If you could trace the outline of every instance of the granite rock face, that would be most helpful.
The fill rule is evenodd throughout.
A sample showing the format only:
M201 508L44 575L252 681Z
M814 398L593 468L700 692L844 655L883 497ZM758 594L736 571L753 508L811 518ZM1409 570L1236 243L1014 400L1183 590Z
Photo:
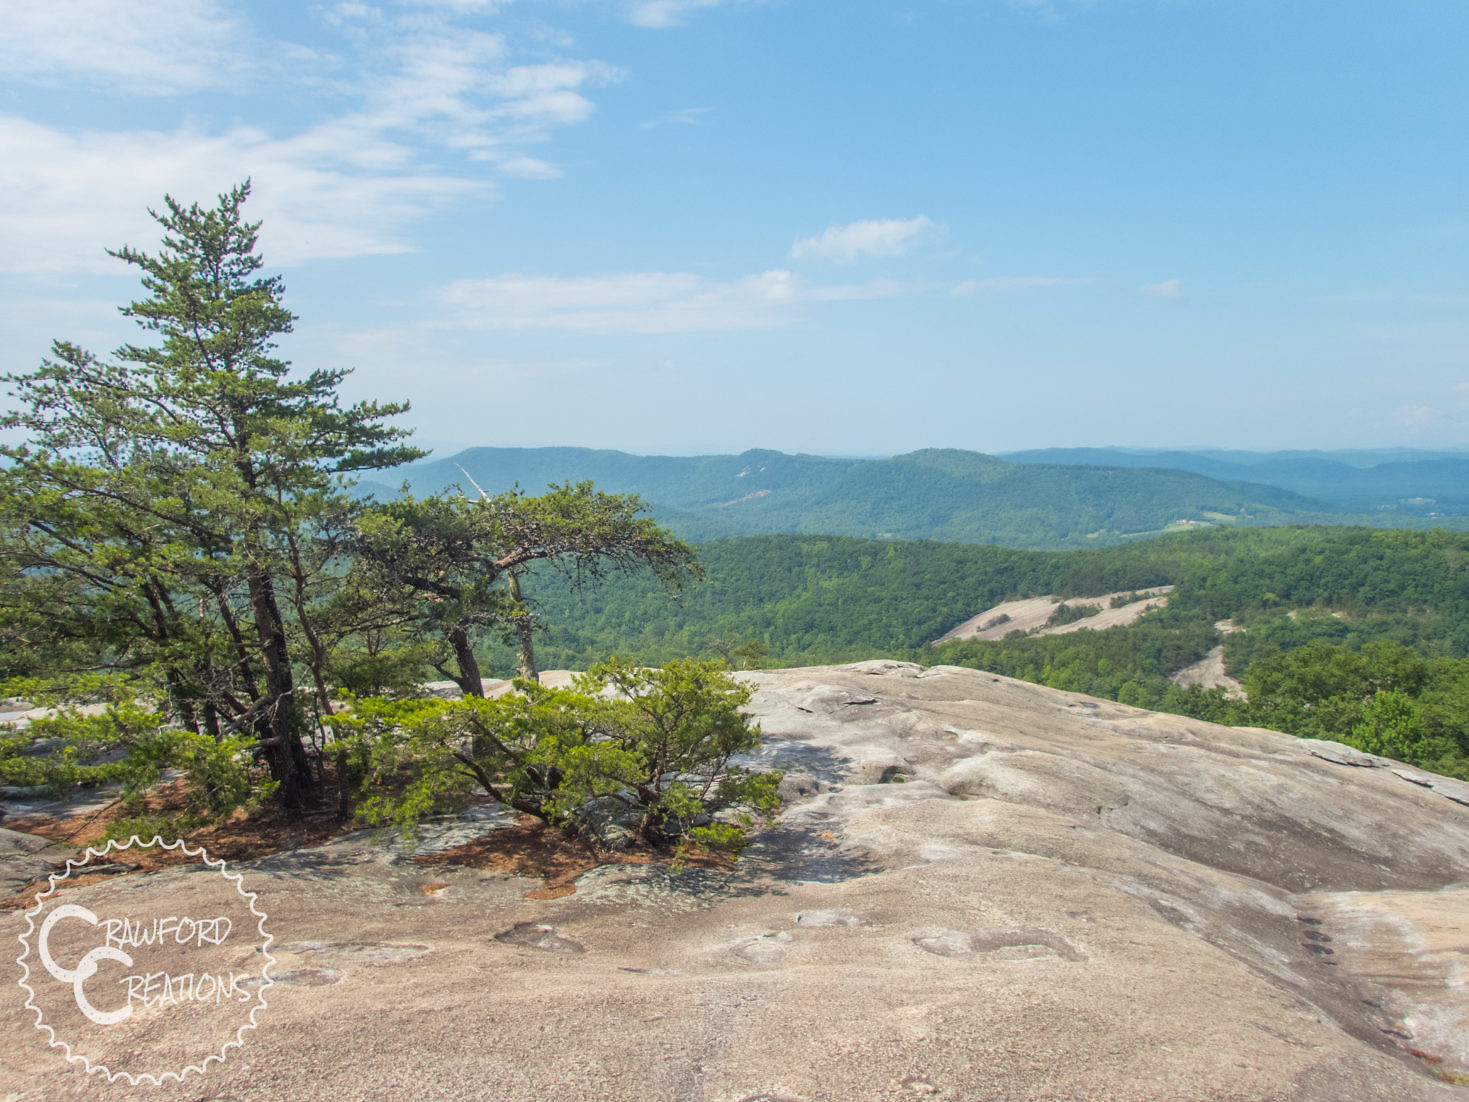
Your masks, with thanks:
M284 977L246 1045L201 1081L137 1092L150 1098L668 1099L727 1102L893 1099L1271 1099L1304 1101L1469 1099L1469 1008L1469 811L1441 778L1268 731L1216 727L957 668L874 663L751 674L766 744L753 763L786 768L786 809L731 872L632 865L598 868L561 899L525 899L537 882L473 869L415 866L403 849L369 833L239 866L268 911ZM128 1089L89 1081L46 1046L17 1001L0 1004L0 1098L130 1097ZM184 874L172 871L75 889L77 901L103 890L145 915L188 887ZM0 923L12 939L24 924L11 912ZM458 838L466 824L443 823L434 832Z

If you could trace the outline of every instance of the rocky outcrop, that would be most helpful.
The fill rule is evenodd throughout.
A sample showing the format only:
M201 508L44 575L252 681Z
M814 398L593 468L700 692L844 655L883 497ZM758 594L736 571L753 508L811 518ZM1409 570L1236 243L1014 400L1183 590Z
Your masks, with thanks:
M1271 1099L1317 1102L1469 1098L1469 1009L1469 813L1452 782L1328 744L1152 713L959 668L875 663L751 674L766 744L755 762L786 768L787 809L731 872L626 864L586 873L571 896L525 899L536 882L472 869L414 866L404 850L368 833L238 867L268 910L284 978L254 1036L199 1087L149 1089L149 1098L681 1099L722 1102L894 1099ZM21 1098L95 1097L96 1088L50 1052L15 1005L4 1005L0 1089ZM185 874L165 872L76 889L155 909Z

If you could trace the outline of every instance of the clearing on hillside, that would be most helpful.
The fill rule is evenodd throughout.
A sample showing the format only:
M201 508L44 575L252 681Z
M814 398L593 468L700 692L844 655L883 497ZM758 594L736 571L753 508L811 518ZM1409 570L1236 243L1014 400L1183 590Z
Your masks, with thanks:
M933 645L959 640L975 639L985 641L1001 639L1016 631L1029 635L1061 634L1083 629L1101 630L1133 623L1147 610L1165 605L1175 586L1165 585L1144 589L1104 594L1099 596L1062 598L1054 596L1033 597L999 604L965 621L935 641ZM1047 623L1062 603L1073 607L1089 605L1101 606L1101 612L1068 623L1046 627ZM1131 596L1137 599L1113 608L1113 600Z

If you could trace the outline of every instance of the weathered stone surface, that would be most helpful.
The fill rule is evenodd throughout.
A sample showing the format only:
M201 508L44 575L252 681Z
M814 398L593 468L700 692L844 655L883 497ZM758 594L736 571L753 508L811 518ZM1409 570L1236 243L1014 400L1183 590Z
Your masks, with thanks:
M33 881L64 870L66 858L77 856L74 848L59 845L37 836L0 827L0 891L5 898L13 895Z
M585 952L584 946L576 941L562 936L555 927L544 924L522 922L493 936L495 940L502 943L548 952L562 954L577 954Z
M1318 739L1299 739L1299 745L1309 753L1322 759L1338 764L1370 768L1389 764L1388 760L1362 751L1338 742Z
M788 954L792 936L782 931L763 934L759 936L741 940L731 950L734 956L754 964L763 965L774 965L783 962Z
M1469 806L1469 784L1450 778L1435 777L1431 786L1433 791L1459 804Z
M1154 714L971 671L887 662L751 674L767 745L750 763L802 774L778 824L754 840L734 872L627 865L588 872L573 896L526 900L536 881L457 867L434 869L449 888L432 896L400 847L371 832L240 866L282 947L279 987L243 1049L198 1081L135 1092L78 1075L38 1034L16 1000L0 1003L0 1098L301 1099L687 1100L691 1102L817 1102L898 1098L1420 1102L1469 1098L1436 1074L1469 1074L1468 945L1469 811L1439 790L1453 782L1398 776L1384 759L1350 768L1285 735ZM140 916L168 911L187 878L168 871L76 888L79 903L102 891ZM495 822L429 824L428 848ZM903 764L907 783L878 783L870 763ZM14 938L24 921L4 914L0 936Z
M803 911L796 915L796 925L806 927L833 926L859 926L864 924L864 920L846 908L827 908Z

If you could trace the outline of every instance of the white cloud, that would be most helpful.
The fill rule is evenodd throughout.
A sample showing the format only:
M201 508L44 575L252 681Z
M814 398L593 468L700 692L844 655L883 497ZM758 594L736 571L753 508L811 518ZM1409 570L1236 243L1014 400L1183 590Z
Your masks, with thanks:
M689 13L696 10L718 6L721 0L647 0L636 4L628 11L627 19L635 25L652 29L664 29L681 25Z
M1079 285L1094 282L1085 278L1042 276L1008 276L962 281L953 286L950 293L954 295L968 295L986 291L1011 291L1045 287Z
M379 21L382 17L381 8L352 0L343 0L324 12L323 16L332 26L342 26L355 21Z
M707 107L691 107L669 112L657 118L640 123L640 127L644 129L650 129L668 125L698 125L711 110Z
M402 0L408 4L414 6L443 9L458 14L467 14L488 11L502 5L502 0Z
M1176 300L1183 298L1183 282L1179 277L1156 283L1144 284L1139 287L1140 293L1148 297Z
M897 256L906 251L914 238L933 225L929 218L921 215L907 220L866 220L830 227L819 236L797 239L788 253L790 260L813 256L839 262L850 262L865 254L877 256Z
M773 270L731 281L719 281L688 273L633 273L588 277L533 277L509 274L485 279L455 281L441 290L440 299L451 311L454 324L493 328L530 328L609 332L658 333L737 330L788 325L800 320L799 308L809 303L890 297L902 289L894 283L880 282L857 285L810 285L786 270Z
M543 180L560 178L563 174L559 168L537 158L520 155L512 155L498 161L497 166L502 175L523 179Z
M409 250L406 229L417 217L454 200L495 198L497 175L522 179L556 179L561 170L524 148L547 139L555 129L585 120L595 109L585 90L620 78L620 71L597 61L570 60L506 67L508 45L500 35L438 27L426 32L385 26L367 48L354 86L338 90L356 98L355 108L295 133L277 134L250 124L215 130L202 123L159 129L116 131L60 129L15 116L0 115L0 231L0 272L36 274L118 270L103 247L153 242L158 236L145 208L158 205L165 191L184 201L206 201L248 176L256 183L251 215L265 220L262 243L271 265L287 265L319 257L347 257ZM457 170L442 154L464 158Z
M396 75L365 81L363 110L352 118L369 131L393 130L455 150L488 154L477 159L514 161L522 155L507 146L544 141L555 128L585 121L595 111L594 103L581 92L622 79L621 69L595 61L561 61L499 69L495 67L509 50L502 36L482 32L422 35L393 49L400 66Z
M249 59L256 45L251 29L215 0L148 0L147 4L114 0L13 0L5 5L0 31L0 70L11 80L21 79L47 86L76 85L147 95L170 95L235 84L250 66Z
M408 250L400 230L431 207L455 198L493 195L491 184L419 171L383 171L402 164L407 152L367 134L371 147L342 150L345 134L329 127L281 141L254 127L240 127L213 136L191 131L69 134L18 118L0 116L0 145L11 153L0 165L0 239L7 243L0 266L13 273L54 274L81 271L117 272L120 266L103 251L126 243L148 247L157 239L157 229L145 211L168 193L181 200L205 202L250 175L256 184L250 214L265 221L261 242L271 265L287 265L318 257L346 257Z
M558 62L548 64L516 66L488 79L488 85L496 94L506 98L529 98L562 90L569 87L576 87L588 81L594 73L600 76L609 72L609 67L590 66L582 62Z

